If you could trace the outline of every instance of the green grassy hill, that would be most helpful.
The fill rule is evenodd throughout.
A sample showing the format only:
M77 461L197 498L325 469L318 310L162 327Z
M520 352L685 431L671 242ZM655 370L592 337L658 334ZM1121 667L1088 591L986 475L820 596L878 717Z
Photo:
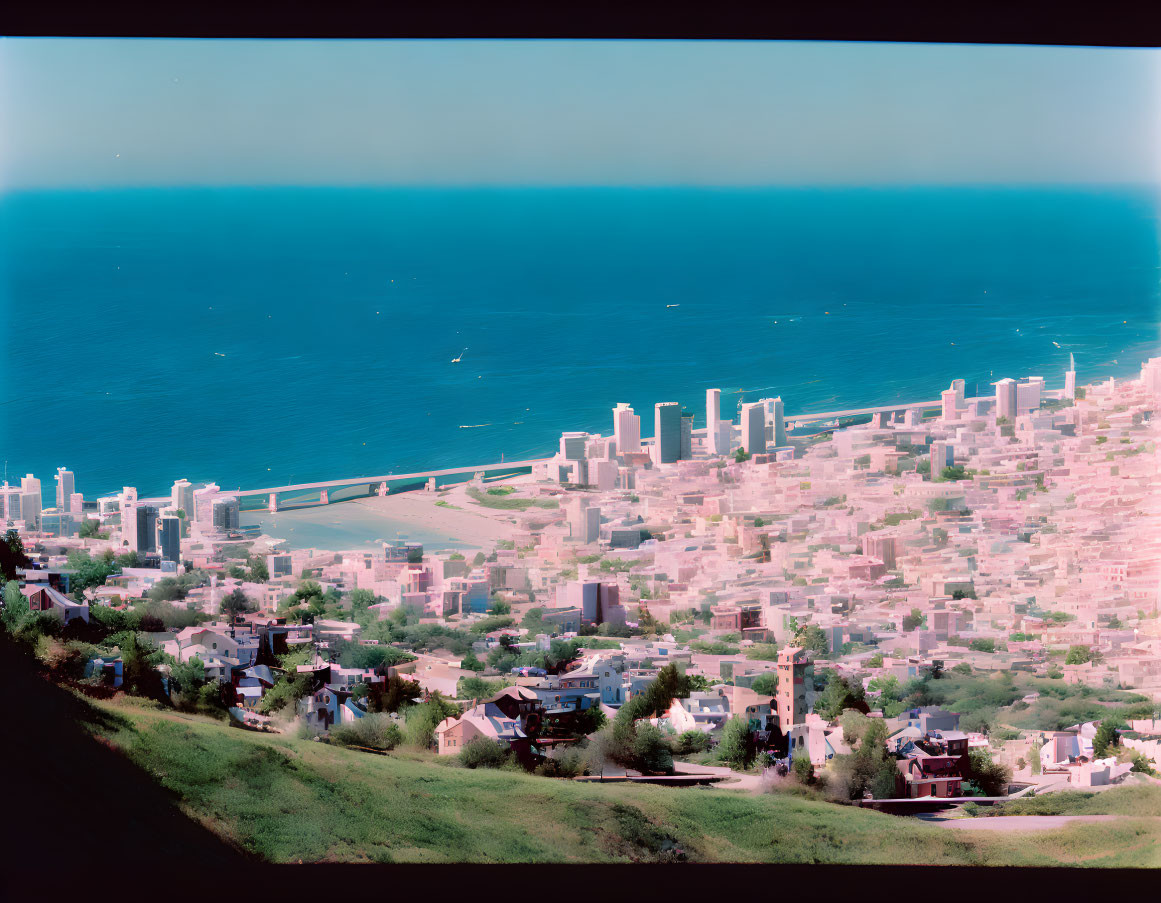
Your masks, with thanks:
M1008 802L994 808L992 815L1119 815L1139 817L1161 817L1161 785L1135 785L1117 787L1097 792L1063 790Z
M1161 866L1161 840L1153 820L1130 818L1111 823L1073 825L1064 830L981 836L869 811L783 795L752 795L737 791L568 782L513 772L464 770L427 754L405 753L378 756L279 735L248 732L205 719L124 704L99 703L102 717L91 719L93 732L180 796L185 813L242 849L272 861L489 862L665 861L676 844L691 861L919 864Z

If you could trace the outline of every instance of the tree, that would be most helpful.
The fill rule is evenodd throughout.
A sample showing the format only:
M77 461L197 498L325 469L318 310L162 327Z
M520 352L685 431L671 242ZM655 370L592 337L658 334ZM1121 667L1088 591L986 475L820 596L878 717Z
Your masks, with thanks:
M969 644L969 648L973 650L992 654L995 650L995 641L991 638L975 638Z
M177 601L183 599L187 594L184 586L174 578L164 578L151 586L148 592L148 598L157 601Z
M13 579L5 583L3 594L3 609L0 613L0 621L10 634L16 634L31 612L26 598L20 590L19 583Z
M510 603L497 597L492 600L492 608L491 610L493 615L506 615L511 613L512 607Z
M876 653L867 660L866 666L871 669L883 668L884 658L882 653Z
M96 519L85 518L82 522L79 531L80 538L93 538L98 536L100 532L100 521Z
M750 459L751 456L747 450L739 446L735 453L735 462L742 463Z
M827 676L825 687L815 702L814 712L829 721L837 717L845 709L855 709L865 713L869 710L861 684L850 684L835 671L830 671Z
M755 677L751 685L752 690L762 696L774 696L776 692L778 683L778 677L776 672L765 672Z
M249 575L249 581L254 582L266 583L269 579L269 573L265 558L259 555L251 554L248 559Z
M17 530L9 529L0 542L0 578L5 582L15 579L17 569L23 569L30 566L31 561L25 552L22 541Z
M977 710L963 714L960 720L959 727L963 732L988 734L992 726L993 710L977 709Z
M1010 768L992 759L991 755L987 750L977 748L969 751L968 762L965 777L981 789L986 796L1006 796L1008 784L1012 776Z
M914 630L923 624L925 620L925 616L916 608L912 608L910 614L905 616L902 621L902 628L904 632L909 632Z
M220 605L222 614L228 615L232 621L238 615L252 610L254 607L248 598L239 586L222 599Z
M1022 756L1017 759L1016 764L1017 770L1022 770L1026 768L1028 763Z
M1040 775L1042 770L1042 765L1040 748L1034 740L1029 750L1029 764L1033 775Z
M718 752L719 757L735 768L743 769L749 766L753 760L756 751L753 736L750 730L748 719L739 715L729 719L724 726Z
M1072 645L1069 649L1065 660L1065 664L1070 665L1076 665L1088 663L1093 660L1093 654L1089 647L1082 645Z
M135 631L129 630L117 636L122 660L122 687L130 694L157 699L162 697L160 676L150 659L150 654L141 644Z
M486 558L483 552L477 552L473 560L473 566L478 567L485 563Z
M886 753L887 728L883 719L868 719L867 727L854 753L846 755L836 755L831 761L831 767L837 779L835 790L837 794L853 800L862 798L869 791L874 798L888 798L894 795L896 770L895 759Z
M839 722L842 726L844 742L852 747L862 740L869 727L871 719L866 715L854 709L848 709L843 711L839 717Z
M1127 724L1119 718L1105 718L1100 723L1093 740L1093 758L1101 758L1111 754L1111 748L1119 745L1120 741L1118 730L1127 728Z
M409 743L421 749L429 749L435 741L435 729L445 718L457 716L459 712L458 708L437 691L432 693L424 702L408 707L405 711L405 732Z
M640 770L647 773L670 773L674 770L671 752L660 730L654 725L647 722L636 726L635 734L632 743L633 764Z
M480 661L473 651L469 651L463 658L461 662L460 667L465 670L477 671L483 671L487 667L484 663Z
M796 632L793 639L794 645L800 646L806 650L814 652L819 655L825 655L829 651L829 647L825 632L818 626L814 624L807 624Z
M376 682L368 686L368 708L374 712L397 712L403 707L412 703L422 695L422 689L418 682L405 680L397 675L392 675L384 682Z

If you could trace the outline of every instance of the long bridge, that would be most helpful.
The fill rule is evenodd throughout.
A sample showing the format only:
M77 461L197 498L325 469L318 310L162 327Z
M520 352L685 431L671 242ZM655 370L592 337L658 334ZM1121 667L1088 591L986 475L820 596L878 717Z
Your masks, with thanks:
M440 469L404 474L391 474L300 483L259 489L221 490L239 498L241 510L281 510L322 505L380 494L382 486L388 494L419 489L431 478L445 478L445 484L468 482L480 474L486 479L497 479L531 472L533 466L552 459L544 457L532 459ZM800 425L868 415L888 415L884 421L912 410L922 411L941 408L941 398L929 401L907 402L842 410L783 415L789 431ZM965 397L965 402L992 401L994 396ZM166 504L169 497L139 500L147 504ZM695 435L705 435L705 427L693 431ZM653 438L642 439L642 445L652 445ZM1053 397L1062 393L1046 392L1046 397Z
M456 467L401 474L391 474L299 483L259 489L228 489L223 487L221 493L238 497L241 510L285 510L293 508L310 507L372 496L380 493L381 487L389 494L422 488L430 478L445 478L444 484L468 482L480 474L485 479L495 479L529 473L534 465L546 459L526 459L514 461ZM140 499L143 504L166 504L170 498Z

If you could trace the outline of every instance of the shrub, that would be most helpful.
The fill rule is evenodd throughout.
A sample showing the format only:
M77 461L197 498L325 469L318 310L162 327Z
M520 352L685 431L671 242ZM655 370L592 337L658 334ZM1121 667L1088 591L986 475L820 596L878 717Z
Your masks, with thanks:
M711 744L710 737L703 731L692 729L684 732L674 740L674 748L678 755L686 755L701 752L708 750Z
M813 765L808 756L800 756L793 759L792 764L792 771L796 779L802 784L806 786L812 786L816 781Z
M459 762L464 767L473 769L478 768L504 768L514 764L514 756L510 748L505 744L484 736L476 736L464 746L459 755Z
M403 736L401 729L388 714L371 713L353 722L332 727L329 733L331 741L339 745L351 747L361 747L385 751L392 750L402 742Z

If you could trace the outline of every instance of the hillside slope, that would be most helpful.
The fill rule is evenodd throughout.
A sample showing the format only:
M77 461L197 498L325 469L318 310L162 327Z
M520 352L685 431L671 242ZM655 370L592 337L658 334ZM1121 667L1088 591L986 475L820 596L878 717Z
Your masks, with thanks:
M252 733L207 720L125 703L100 703L104 717L93 722L93 730L179 796L187 813L237 846L272 861L485 862L543 862L668 861L679 847L690 861L897 864L1161 866L1161 840L1154 819L1125 818L1112 823L1071 825L1067 829L992 836L971 836L895 816L785 796L748 794L707 788L683 789L617 784L576 783L512 772L466 770L422 754L373 755L279 735Z

